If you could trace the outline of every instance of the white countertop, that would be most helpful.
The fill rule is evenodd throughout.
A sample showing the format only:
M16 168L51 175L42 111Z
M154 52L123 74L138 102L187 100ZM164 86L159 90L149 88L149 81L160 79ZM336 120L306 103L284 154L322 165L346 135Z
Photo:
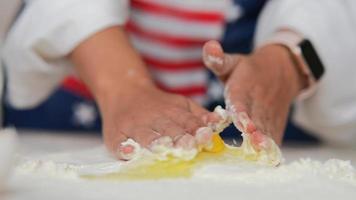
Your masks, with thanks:
M340 195L344 195L348 192L356 196L356 188L342 187L332 195L328 194L328 188L325 188L325 194L320 194L312 196L308 194L313 188L307 188L296 185L272 186L267 190L262 190L260 188L249 185L239 185L238 187L231 182L200 182L192 180L175 180L155 181L121 182L72 181L57 179L47 179L42 177L13 175L9 181L9 185L8 189L0 194L0 199L9 200L27 200L56 199L60 200L65 199L141 199L146 196L146 199L208 199L235 198L243 197L247 199L259 199L264 196L267 199L305 199L305 197L326 199ZM102 143L100 136L92 134L49 133L41 132L33 132L23 131L20 135L20 146L17 152L22 156L33 156L60 152L65 151L80 150L98 146ZM326 160L332 158L336 158L346 160L351 160L354 167L356 164L356 150L335 148L323 146L296 144L283 147L283 154L288 162L304 157L308 157L319 160ZM328 187L332 188L332 184ZM355 193L352 192L354 188Z

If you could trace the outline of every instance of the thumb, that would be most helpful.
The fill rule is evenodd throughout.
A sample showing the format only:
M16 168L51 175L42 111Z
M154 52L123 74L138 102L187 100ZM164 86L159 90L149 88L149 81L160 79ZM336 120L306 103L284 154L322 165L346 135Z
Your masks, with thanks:
M203 47L203 61L207 68L208 68L217 76L223 81L227 79L229 75L234 69L237 65L239 61L242 56L235 54L233 55L224 53L222 48L219 42L212 40L207 42L206 42L204 46Z

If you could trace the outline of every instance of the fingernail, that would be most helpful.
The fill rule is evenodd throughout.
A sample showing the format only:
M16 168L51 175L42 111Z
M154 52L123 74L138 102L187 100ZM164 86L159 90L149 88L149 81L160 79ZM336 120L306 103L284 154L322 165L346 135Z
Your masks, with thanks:
M173 147L177 148L181 148L185 150L191 150L197 147L195 146L197 145L195 139L192 135L188 134L184 134L184 135L180 137L175 141L175 146Z
M204 146L210 144L212 140L213 132L211 128L207 127L202 127L200 128L196 131L196 133L195 138L197 142L198 145L200 146Z
M140 148L140 145L133 140L131 139L129 139L124 142L122 142L118 148L118 155L119 159L124 160L130 160L134 158L139 152Z
M123 150L128 147L120 147L118 151L118 158L121 160L127 161L133 159L134 156L133 155L134 150L133 150L130 152L126 152L126 150ZM134 149L133 146L132 149ZM130 146L129 148L131 148Z
M120 148L120 152L124 153L125 154L129 154L133 152L134 150L134 146L130 145L124 145L126 146L121 146Z

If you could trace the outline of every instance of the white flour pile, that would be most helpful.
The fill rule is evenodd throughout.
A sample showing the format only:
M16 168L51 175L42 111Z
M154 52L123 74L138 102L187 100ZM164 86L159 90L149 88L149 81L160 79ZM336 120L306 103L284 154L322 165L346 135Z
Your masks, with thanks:
M197 176L199 177L215 179L227 181L235 181L253 184L279 183L294 182L303 179L317 179L344 182L356 186L356 169L352 166L350 161L345 161L336 159L332 159L322 162L307 158L298 160L286 165L282 165L276 168L270 167L252 167L251 165L247 166L213 166L197 171Z
M16 151L17 143L17 136L15 130L11 129L3 129L1 130L0 131L0 191L3 187L3 186L7 179L15 162L14 155Z
M356 171L350 161L346 161L335 159L330 159L325 162L309 159L301 159L296 161L276 167L257 166L251 163L242 163L238 165L234 164L222 164L216 163L197 168L192 179L207 179L217 181L231 181L239 183L249 184L292 183L301 180L316 180L337 182L351 185L356 187ZM18 175L29 174L43 177L73 179L80 179L80 175L100 175L119 171L123 163L112 159L105 152L103 147L91 150L76 153L58 154L35 160L28 160L19 165L16 170Z

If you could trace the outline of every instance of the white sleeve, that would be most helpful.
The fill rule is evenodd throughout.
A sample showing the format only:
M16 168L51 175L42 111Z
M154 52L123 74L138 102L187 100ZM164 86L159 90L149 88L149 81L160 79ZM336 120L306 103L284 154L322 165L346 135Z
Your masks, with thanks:
M297 124L322 138L325 142L344 144L350 144L355 146L356 142L356 67L354 67L356 60L356 1L352 0L271 0L267 4L259 20L256 35L256 45L262 44L266 40L277 30L281 28L288 28L293 30L302 34L312 42L321 58L326 70L326 72L319 83L317 92L312 97L300 102L296 102L293 119Z
M95 33L111 26L124 24L128 16L128 0L59 0L55 1L43 0L27 0L24 9L9 32L5 40L2 54L2 58L7 71L7 83L8 101L14 106L20 108L28 108L33 107L39 104L49 96L67 74L71 72L71 63L66 57L77 45Z

